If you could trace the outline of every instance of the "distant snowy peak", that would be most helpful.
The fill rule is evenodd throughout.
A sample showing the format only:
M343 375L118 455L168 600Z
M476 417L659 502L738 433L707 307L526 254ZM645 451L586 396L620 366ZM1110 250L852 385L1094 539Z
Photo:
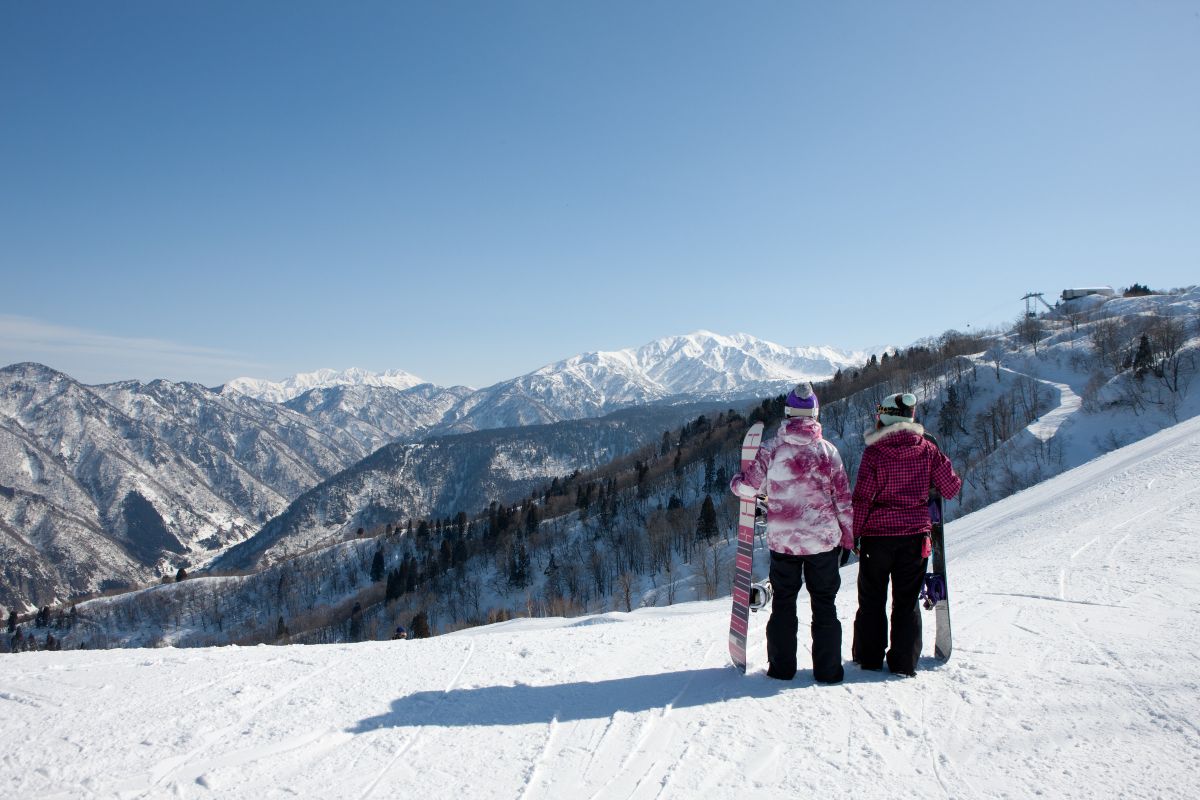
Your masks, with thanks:
M342 386L363 386L386 387L404 390L426 383L421 378L400 370L392 370L381 373L375 373L356 368L344 370L322 369L313 372L297 374L280 382L244 377L232 380L223 387L223 391L231 391L269 402L284 403L312 390Z
M642 384L659 390L665 395L707 395L731 392L763 384L830 378L839 369L861 365L870 357L866 351L847 352L826 346L787 347L742 333L726 336L702 330L687 335L662 338L637 348L587 354L544 368L545 373L575 368L585 364L603 365L616 372L642 376Z
M683 336L666 337L635 348L584 353L543 367L531 373L478 391L453 409L441 429L446 433L542 423L604 415L620 408L672 399L693 401L730 400L783 392L793 382L831 378L839 369L862 366L870 353L841 351L828 347L786 347L745 334L727 336L701 331Z

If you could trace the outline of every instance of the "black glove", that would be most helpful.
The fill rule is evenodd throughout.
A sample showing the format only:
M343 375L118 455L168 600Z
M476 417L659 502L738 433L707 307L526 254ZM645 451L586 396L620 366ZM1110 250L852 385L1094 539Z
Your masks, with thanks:
M841 551L839 567L843 567L847 565L853 552L853 550L845 548L841 548Z

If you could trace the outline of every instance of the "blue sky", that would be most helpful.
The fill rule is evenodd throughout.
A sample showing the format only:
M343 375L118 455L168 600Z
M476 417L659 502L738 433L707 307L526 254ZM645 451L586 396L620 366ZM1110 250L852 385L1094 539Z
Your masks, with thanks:
M582 351L621 348L699 329L749 333L784 344L858 348L1013 320L1030 290L1052 298L1066 286L1143 282L1157 289L1194 284L1200 272L1200 2L755 2L3 3L0 21L0 363L38 359L86 381L163 377L215 384L240 375L273 378L322 367L407 370L440 384L487 385Z

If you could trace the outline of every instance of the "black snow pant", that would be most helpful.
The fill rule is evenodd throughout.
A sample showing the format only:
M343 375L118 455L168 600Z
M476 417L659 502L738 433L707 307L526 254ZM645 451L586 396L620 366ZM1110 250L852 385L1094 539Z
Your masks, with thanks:
M810 599L813 672L816 681L828 683L840 682L843 678L841 650L842 633L836 610L835 599L841 582L839 568L840 546L830 551L816 555L793 555L771 552L770 573L773 595L770 618L766 629L769 666L768 676L790 681L797 671L797 598L801 586L806 583Z
M852 659L866 669L881 669L884 660L888 629L886 607L889 579L891 583L892 604L890 649L886 653L887 668L894 674L913 675L922 649L922 625L918 599L926 571L927 559L921 556L925 534L905 536L865 536L861 538L858 586L859 608L855 619Z

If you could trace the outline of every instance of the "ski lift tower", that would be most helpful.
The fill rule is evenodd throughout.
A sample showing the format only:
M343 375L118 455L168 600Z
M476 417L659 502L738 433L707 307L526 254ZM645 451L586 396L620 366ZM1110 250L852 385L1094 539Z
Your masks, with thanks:
M1045 301L1042 293L1028 293L1022 298L1026 305L1026 318L1036 318L1036 313L1034 303L1034 298L1038 301L1050 311L1053 312L1054 308Z

